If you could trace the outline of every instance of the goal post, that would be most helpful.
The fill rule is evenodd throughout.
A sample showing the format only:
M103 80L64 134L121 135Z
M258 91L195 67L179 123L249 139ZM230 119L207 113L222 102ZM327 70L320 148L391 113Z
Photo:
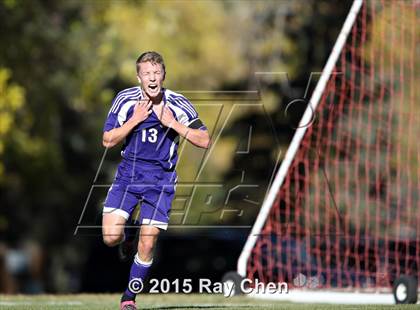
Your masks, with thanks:
M315 89L238 260L237 271L241 277L256 278L264 282L288 282L292 290L299 291L295 300L308 301L307 297L322 294L324 302L333 301L324 299L325 292L335 291L328 296L343 301L342 292L368 292L375 294L372 299L364 295L371 302L389 302L389 297L377 296L378 292L397 292L401 283L412 287L419 277L420 249L420 149L417 139L420 132L420 97L418 88L420 64L418 49L420 33L418 29L420 3L415 0L399 1L355 0L349 12ZM414 301L414 297L402 295L400 302ZM418 295L410 288L411 295Z
M252 249L260 233L271 208L277 195L278 191L282 184L308 126L313 121L314 113L337 60L345 42L362 4L362 0L355 0L348 15L340 33L318 83L315 89L292 140L273 182L250 233L238 260L238 273L242 276L246 277L246 265Z

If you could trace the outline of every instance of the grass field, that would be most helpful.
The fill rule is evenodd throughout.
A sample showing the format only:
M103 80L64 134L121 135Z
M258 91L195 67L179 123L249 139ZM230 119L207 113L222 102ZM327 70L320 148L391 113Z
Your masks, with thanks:
M366 306L346 305L310 304L299 304L258 300L247 297L240 297L226 298L217 295L195 294L190 295L174 294L162 295L149 294L138 296L138 307L141 309L206 309L210 310L215 309L286 309L298 310L321 309L370 309L374 310L385 309L418 309L418 305L381 306L377 305ZM112 294L80 294L76 295L39 295L35 296L23 295L0 295L0 309L23 309L27 310L56 309L77 309L75 310L90 309L113 310L118 309L120 295Z

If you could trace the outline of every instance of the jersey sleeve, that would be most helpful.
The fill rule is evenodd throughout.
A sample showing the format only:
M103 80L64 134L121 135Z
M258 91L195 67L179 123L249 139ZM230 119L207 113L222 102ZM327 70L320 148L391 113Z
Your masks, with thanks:
M127 116L129 109L138 101L131 98L123 93L120 93L113 99L112 104L106 119L103 130L104 132L109 131L115 128L121 127L127 120Z
M108 114L107 118L104 125L103 132L109 131L115 128L117 128L121 126L118 122L118 115L110 110Z
M184 125L193 129L207 130L207 128L201 121L197 112L192 104L189 100L182 96L171 97L172 105L173 109L176 115L177 121Z

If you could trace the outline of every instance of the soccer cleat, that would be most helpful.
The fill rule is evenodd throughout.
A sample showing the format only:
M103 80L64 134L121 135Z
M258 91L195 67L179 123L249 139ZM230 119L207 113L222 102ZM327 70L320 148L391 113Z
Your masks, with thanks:
M137 310L137 309L136 305L134 301L130 300L131 301L127 301L121 302L120 306L120 310Z

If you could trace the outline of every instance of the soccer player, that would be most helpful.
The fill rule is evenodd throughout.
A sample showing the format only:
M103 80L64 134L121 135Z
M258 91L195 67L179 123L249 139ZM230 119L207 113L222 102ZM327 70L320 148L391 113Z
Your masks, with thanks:
M121 299L121 309L128 310L136 309L135 301L136 293L130 286L131 281L145 280L153 261L153 252L160 230L167 230L172 201L174 196L177 179L175 168L177 160L177 151L180 135L198 147L208 148L210 144L209 134L193 106L184 96L163 87L166 71L162 56L155 52L145 52L136 61L137 76L140 86L129 88L119 92L113 101L104 127L103 144L106 148L110 148L125 140L121 153L122 159L118 167L113 184L109 190L103 207L103 241L109 246L115 246L125 240L124 228L127 221L133 221L132 214L139 201L141 205L138 221L140 225L139 241L129 277L129 284Z

